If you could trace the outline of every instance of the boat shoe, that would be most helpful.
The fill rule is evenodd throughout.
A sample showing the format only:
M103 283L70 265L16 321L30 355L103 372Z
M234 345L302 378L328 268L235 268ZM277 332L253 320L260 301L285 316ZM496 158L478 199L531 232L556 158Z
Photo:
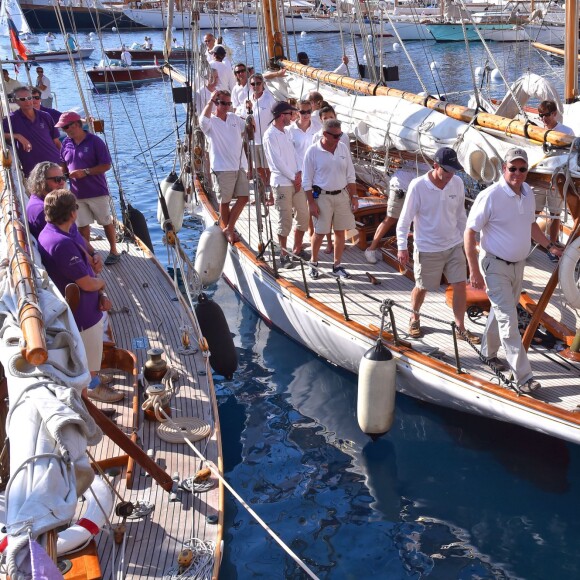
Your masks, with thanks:
M420 322L419 318L418 320L413 320L411 319L409 323L408 335L412 338L421 338L425 335L424 334L421 328Z
M524 383L518 386L521 392L526 394L530 394L536 391L541 388L541 384L537 381L532 378L530 378Z
M461 331L457 328L455 328L455 334L457 339L472 343L473 344L481 344L481 338L473 333L467 329Z
M112 388L104 384L100 384L93 389L88 389L88 397L93 400L105 403L113 403L121 401L124 397L124 394L119 392Z

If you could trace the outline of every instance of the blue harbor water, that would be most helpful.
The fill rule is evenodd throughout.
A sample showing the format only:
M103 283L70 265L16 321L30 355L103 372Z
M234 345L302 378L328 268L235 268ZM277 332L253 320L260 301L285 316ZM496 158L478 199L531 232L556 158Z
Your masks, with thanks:
M219 401L226 477L253 508L319 577L333 579L364 578L399 579L535 579L580 577L580 448L526 430L435 407L398 395L395 423L390 433L375 442L360 433L355 418L356 378L322 361L265 324L222 282L210 291L226 313L241 362L233 381L215 377ZM175 127L184 119L180 111L175 121L170 105L170 86L166 83L153 83L130 91L93 94L93 111L105 120L107 140L117 163L125 197L146 215L159 259L167 261L156 219L156 182L172 168ZM227 494L225 544L221 579L302 578L303 574L247 512ZM472 85L463 46L409 43L409 48L431 94L467 88ZM523 71L552 74L558 87L562 84L561 66L542 59L524 44L494 44L494 56L512 81ZM298 50L307 50L314 65L333 69L340 61L340 43L335 36L311 35L295 37ZM58 96L59 110L80 106L69 64L43 64ZM255 31L247 35L232 31L225 35L238 60L252 61L257 49ZM395 85L417 91L422 89L400 52L386 55L387 64L400 64L401 82ZM202 226L189 216L179 238L192 255ZM480 46L472 47L473 66L484 66L487 59ZM104 46L119 46L118 35L105 33ZM143 38L144 33L122 34L126 44ZM152 32L154 44L160 46L161 32ZM353 45L349 39L345 51L353 57ZM496 85L493 95L501 97L505 91ZM429 63L435 61L440 64L432 73ZM84 70L78 69L84 86Z

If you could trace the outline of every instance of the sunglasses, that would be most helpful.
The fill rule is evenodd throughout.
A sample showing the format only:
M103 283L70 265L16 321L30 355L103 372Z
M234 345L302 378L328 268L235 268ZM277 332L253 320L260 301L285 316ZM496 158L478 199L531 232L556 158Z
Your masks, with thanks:
M236 74L246 73L248 71L245 69L239 69L241 70L236 70L235 69L234 74Z
M231 106L232 104L231 100L230 102L222 101L218 101L218 105L219 104L226 106Z
M41 69L37 69L37 71L35 71L39 74L42 74L43 72L43 70Z
M32 99L35 100L41 100L41 96L33 96Z
M539 116L541 118L548 117L546 116L550 116L554 113L552 112L548 112L550 113L539 113L538 117Z
M300 115L307 115L312 114L312 109L308 109L310 110L301 110L299 111Z
M251 82L250 85L253 86L259 86L263 84L262 81L257 81L259 82Z
M70 123L64 126L62 126L62 128L65 132L67 130L72 126L73 126L75 122L71 122L73 123Z
M23 102L30 101L34 98L32 96L29 96L25 97L16 97L15 100L18 101Z
M56 182L57 183L61 183L66 181L66 178L63 176L57 176L53 177L46 177L47 180L51 180ZM78 205L77 208L78 210Z
M343 134L343 132L336 134L331 133L327 131L324 131L324 134L337 140L341 138Z
M528 171L528 167L519 167L519 168L512 166L508 167L508 169L509 173L514 173L518 171L521 173L524 173Z

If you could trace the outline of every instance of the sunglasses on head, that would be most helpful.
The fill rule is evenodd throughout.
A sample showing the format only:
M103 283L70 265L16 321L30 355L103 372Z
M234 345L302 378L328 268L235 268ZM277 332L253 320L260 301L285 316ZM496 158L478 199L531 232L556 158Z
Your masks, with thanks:
M520 173L524 173L528 171L528 167L519 167L519 168L512 166L511 166L507 168L510 173L513 173L519 171Z
M343 134L343 132L341 132L337 134L331 133L327 131L324 131L324 134L337 140L341 138Z
M23 102L30 101L34 98L32 96L29 96L25 97L16 97L15 100L18 101Z
M67 179L63 176L56 176L52 177L48 177L45 179L54 181L57 183L61 183L65 181ZM78 205L77 208L78 210Z
M298 112L302 115L305 115L312 114L312 109L307 109L309 110L301 110Z

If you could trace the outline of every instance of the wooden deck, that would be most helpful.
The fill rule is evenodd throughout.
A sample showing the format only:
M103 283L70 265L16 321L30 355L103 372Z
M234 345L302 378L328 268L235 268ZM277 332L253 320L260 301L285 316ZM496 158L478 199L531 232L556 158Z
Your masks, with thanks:
M383 299L390 298L399 306L410 308L410 296L414 283L383 260L374 265L366 262L363 251L356 246L357 237L349 239L341 263L353 277L343 282L345 302L348 315L352 320L370 328L380 328L380 306ZM543 345L534 345L528 350L535 378L541 382L543 388L535 394L535 398L551 403L569 411L580 410L580 365L560 356L556 350L548 350ZM422 327L426 335L421 340L412 340L407 335L409 312L396 306L394 310L397 329L401 338L412 341L413 347L455 366L456 362L450 324L453 320L452 309L445 304L445 286L441 286L440 292L428 292L422 310ZM308 290L314 298L343 315L343 309L336 280L331 274L333 256L324 253L325 242L319 254L319 267L322 273L318 281L309 278L306 264ZM525 274L524 291L537 302L555 266L541 249L535 249L528 258ZM480 361L472 346L458 340L461 367L479 378L499 382L490 368ZM567 305L558 287L547 310L547 314L568 327L573 334L579 323L578 314ZM248 204L236 225L244 240L250 240L252 249L257 252L258 240L254 206ZM279 270L279 274L292 282L299 288L304 289L301 267L297 265L292 269ZM486 316L476 324L466 318L466 327L480 336L484 329ZM275 233L278 216L275 208L270 208L270 219ZM367 272L376 278L380 285L373 285L367 276ZM308 233L305 237L305 248L309 250ZM264 256L271 265L271 251ZM427 316L448 322L431 321ZM500 348L499 357L503 358L503 352ZM290 237L287 246L292 247Z
M110 320L116 346L136 354L139 373L147 359L147 350L154 347L163 348L170 369L178 371L177 390L170 403L172 418L195 417L205 420L211 427L211 436L195 443L197 449L221 469L221 444L213 382L202 353L181 354L180 326L186 321L189 326L194 326L188 314L176 297L171 281L157 262L132 243L124 242L118 246L125 252L119 264L104 267L102 274L107 283L106 290L113 304ZM163 489L140 466L135 467L133 489L127 489L123 474L113 477L114 486L124 501L150 502L155 506L152 514L143 518L126 521L126 545L113 545L112 533L103 530L97 538L99 557L104 577L110 577L115 570L114 554L118 565L124 551L124 570L127 578L160 578L177 563L177 556L189 539L197 538L218 543L216 554L220 559L223 516L223 489L212 475L213 489L203 493L180 491L173 497ZM188 477L193 477L202 465L187 445L164 442L157 434L158 423L143 419L143 412L139 411L138 428L134 428L132 377L124 372L104 370L112 379L111 385L125 393L125 399L118 404L95 404L100 407L112 407L118 412L113 420L128 436L135 432L139 444L177 483ZM98 460L109 459L125 455L123 451L106 436L100 445L89 450ZM92 245L106 257L108 245L101 232L93 231L96 238ZM122 519L113 515L110 520L113 527ZM140 386L139 404L143 403L144 393ZM191 341L195 347L198 339L192 334Z

